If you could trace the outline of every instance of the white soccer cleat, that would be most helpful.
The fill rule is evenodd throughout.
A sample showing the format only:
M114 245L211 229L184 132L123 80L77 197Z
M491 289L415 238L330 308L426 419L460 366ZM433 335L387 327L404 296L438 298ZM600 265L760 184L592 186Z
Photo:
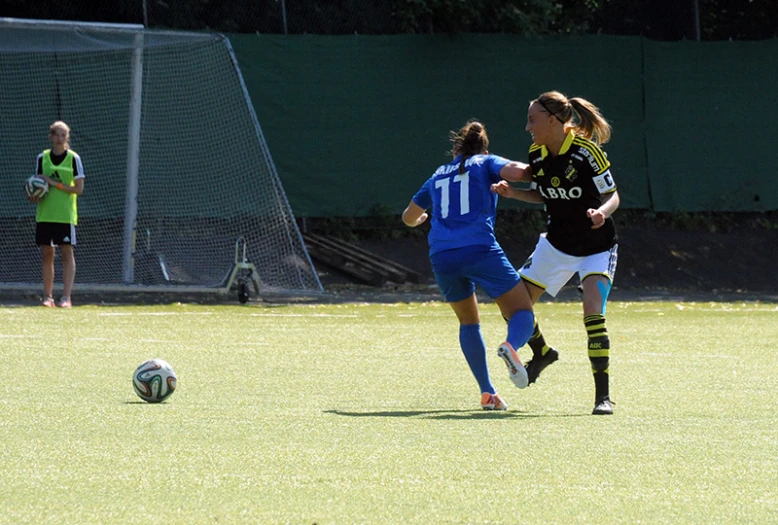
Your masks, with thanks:
M508 369L510 377L516 387L521 389L528 387L528 375L516 352L510 343L504 341L498 348L497 354L505 363Z
M508 406L502 398L497 394L482 393L481 402L482 409L486 410L490 410L501 411L507 410Z

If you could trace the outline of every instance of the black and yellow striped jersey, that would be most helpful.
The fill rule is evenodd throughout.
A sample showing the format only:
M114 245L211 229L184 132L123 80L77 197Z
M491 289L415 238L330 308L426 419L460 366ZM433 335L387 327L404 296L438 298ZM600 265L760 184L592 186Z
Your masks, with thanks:
M609 217L601 228L591 229L592 223L585 213L589 208L597 209L601 204L601 195L616 191L616 186L610 172L610 164L605 153L593 141L577 136L570 130L557 156L550 154L546 147L533 144L529 151L529 161L533 174L532 187L543 195L548 221L547 239L555 248L569 255L582 256L603 252L611 248L617 241L615 222Z

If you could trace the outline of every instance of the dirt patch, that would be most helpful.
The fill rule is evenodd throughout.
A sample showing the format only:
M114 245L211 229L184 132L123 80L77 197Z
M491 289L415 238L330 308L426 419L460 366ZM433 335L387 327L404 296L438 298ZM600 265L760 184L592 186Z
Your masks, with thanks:
M738 298L775 301L778 296L778 230L735 230L724 233L716 232L682 231L639 227L621 227L619 231L619 258L612 297L668 297L673 296L725 300ZM433 298L438 296L427 253L428 246L425 237L355 241L362 248L408 267L422 275L422 283L417 286L402 285L390 283L379 289L373 289L376 294L386 293L415 294L421 290ZM358 286L332 268L317 264L322 283L329 292L335 295L367 295L370 287ZM509 258L516 266L520 266L533 250L537 238L503 236L500 240ZM571 282L560 295L561 300L575 295L577 283Z
M628 289L659 289L714 293L755 293L778 294L778 281L775 274L778 269L778 230L737 231L724 233L678 232L635 228L624 231L620 237L619 266L616 279L620 287Z

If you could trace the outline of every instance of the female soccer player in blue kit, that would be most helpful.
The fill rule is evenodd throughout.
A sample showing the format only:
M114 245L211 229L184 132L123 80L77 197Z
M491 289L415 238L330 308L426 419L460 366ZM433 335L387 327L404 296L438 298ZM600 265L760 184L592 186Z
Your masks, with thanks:
M508 324L507 339L498 347L498 354L506 363L511 378L517 387L524 388L528 385L527 374L515 351L526 343L533 332L534 322L531 299L517 272L508 260L494 235L497 197L490 187L501 180L515 181L528 178L527 165L487 153L489 141L485 128L480 122L470 121L457 132L451 132L453 162L439 167L414 196L401 217L408 227L417 227L431 216L431 226L428 236L430 258L436 280L445 299L452 307L460 323L459 337L461 349L481 391L481 407L486 410L506 410L508 405L501 398L491 382L487 366L486 347L480 329L480 320L475 288L477 284L495 301ZM528 192L524 199L536 198L536 202L543 202L538 192Z

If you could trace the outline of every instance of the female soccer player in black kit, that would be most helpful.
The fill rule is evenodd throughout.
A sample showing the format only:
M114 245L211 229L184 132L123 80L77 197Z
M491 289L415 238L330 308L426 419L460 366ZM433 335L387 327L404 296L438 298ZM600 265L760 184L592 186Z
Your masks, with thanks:
M574 274L578 274L583 288L583 319L588 337L588 354L595 382L595 406L592 414L613 414L609 388L609 339L605 324L606 303L615 273L617 257L617 235L612 215L619 205L619 198L606 155L599 147L610 139L611 128L596 106L582 98L568 98L560 92L552 91L541 95L530 103L526 128L533 138L529 153L529 163L532 173L531 188L541 192L548 216L548 232L541 235L533 253L519 272L534 304L544 291L554 297ZM533 357L526 365L530 385L535 381L543 369L558 359L558 352L547 345L536 321L533 334L528 343L533 350ZM527 192L512 188L503 181L492 188L502 196L526 200Z

